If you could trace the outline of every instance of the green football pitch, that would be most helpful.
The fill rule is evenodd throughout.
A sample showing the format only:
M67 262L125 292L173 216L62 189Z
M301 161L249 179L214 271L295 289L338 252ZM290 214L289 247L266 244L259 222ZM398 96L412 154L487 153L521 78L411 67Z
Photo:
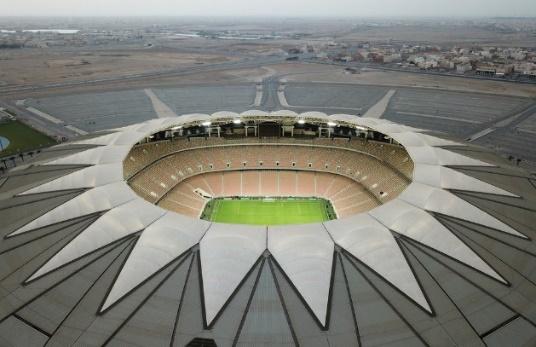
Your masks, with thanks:
M6 121L4 122L0 122L0 136L4 137L10 142L7 147L0 151L0 157L12 155L22 152L44 148L56 144L56 143L53 139L18 121Z
M335 218L335 214L331 205L327 200L307 198L303 199L297 198L242 198L238 199L214 199L208 202L202 215L202 219L223 223L240 224L272 225L295 224L302 224L326 221Z

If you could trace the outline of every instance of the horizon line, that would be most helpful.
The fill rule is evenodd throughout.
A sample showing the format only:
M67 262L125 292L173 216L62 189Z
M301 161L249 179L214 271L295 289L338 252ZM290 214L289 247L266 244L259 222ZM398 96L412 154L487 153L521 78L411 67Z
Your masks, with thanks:
M162 14L146 15L124 14L87 14L89 15L76 14L72 15L60 14L55 15L51 14L47 15L35 14L10 14L6 15L0 15L0 18L96 18L163 18L273 18L292 19L297 18L314 19L338 19L342 18L347 19L434 19L536 19L536 15L523 16L509 15L484 15L480 16L476 15L388 15L296 15L277 15L251 14L247 15L211 14L202 15L200 14L188 14L178 15Z

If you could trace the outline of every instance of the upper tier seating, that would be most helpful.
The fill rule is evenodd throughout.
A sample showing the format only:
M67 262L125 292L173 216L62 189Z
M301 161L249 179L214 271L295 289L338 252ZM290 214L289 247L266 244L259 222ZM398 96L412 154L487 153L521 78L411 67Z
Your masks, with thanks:
M250 138L231 139L217 138L197 138L193 139L177 138L178 139L142 144L134 147L124 162L124 178L129 178L153 162L169 154L190 149L203 148L209 149L215 146L223 146L247 144L256 144L299 145L345 149L362 152L375 157L392 167L411 180L413 169L413 163L403 147L380 142L357 139L347 140L318 138L311 140L288 138L272 138L268 139ZM255 158L245 148L240 156L241 161L250 161L262 158ZM226 163L222 159L212 156L214 164L223 167ZM292 158L297 158L289 153L289 157L280 157L285 163L292 162Z

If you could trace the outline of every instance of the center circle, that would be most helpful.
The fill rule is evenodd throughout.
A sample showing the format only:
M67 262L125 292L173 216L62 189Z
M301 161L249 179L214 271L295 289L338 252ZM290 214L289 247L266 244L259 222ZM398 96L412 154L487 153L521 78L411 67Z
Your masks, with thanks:
M261 118L244 120L221 119L216 122L194 122L168 128L148 136L133 147L123 162L124 176L130 187L142 198L165 209L191 217L224 223L273 225L313 223L342 218L369 211L395 198L410 184L414 165L405 148L387 136L374 130L343 123L338 124L298 119L295 123L267 121Z

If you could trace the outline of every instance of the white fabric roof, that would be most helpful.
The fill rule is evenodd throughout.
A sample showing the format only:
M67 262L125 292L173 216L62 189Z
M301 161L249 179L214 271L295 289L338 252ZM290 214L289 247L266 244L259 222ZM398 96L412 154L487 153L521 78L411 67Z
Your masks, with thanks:
M334 248L334 244L322 224L307 224L305 225L279 226L269 228L268 237L268 248L271 253L303 297L320 322L325 326L328 305Z
M140 232L139 239L104 303L103 309L107 309L139 284L195 245L199 244L203 284L203 291L207 324L211 323L261 255L268 250L305 300L318 320L325 325L330 286L333 255L335 244L371 268L426 310L431 310L391 232L395 232L440 251L500 281L504 281L501 276L444 226L436 220L431 212L435 212L480 224L517 236L524 236L512 227L452 194L448 189L462 190L515 197L512 193L456 171L457 165L489 167L493 164L470 158L448 150L448 146L463 146L464 144L421 134L420 130L379 119L362 118L351 115L328 115L316 112L297 114L291 111L276 111L274 115L295 115L299 117L342 121L378 130L405 146L415 165L413 181L401 195L390 202L363 214L322 224L271 227L213 224L179 215L162 209L147 202L135 194L122 179L122 162L134 144L155 132L187 122L207 120L213 117L229 116L231 122L237 113L219 112L212 115L192 114L176 118L157 119L118 129L113 133L77 142L101 146L46 162L41 165L78 164L91 166L26 191L24 195L67 189L87 188L86 192L55 208L13 232L12 236L74 218L98 212L106 213L43 265L30 279L35 279L69 262L121 238ZM249 110L240 116L265 116L270 114L263 111Z

